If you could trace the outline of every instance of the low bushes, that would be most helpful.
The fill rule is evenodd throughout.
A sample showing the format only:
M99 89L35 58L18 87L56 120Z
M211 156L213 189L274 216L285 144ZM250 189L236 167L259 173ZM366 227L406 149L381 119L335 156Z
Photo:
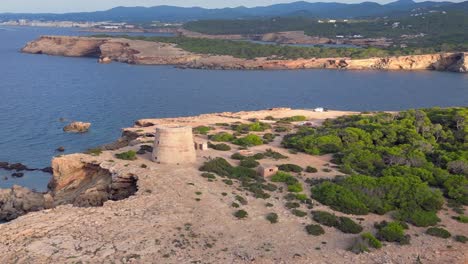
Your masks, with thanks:
M409 242L409 236L405 236L404 226L403 226L398 222L392 222L388 223L382 223L379 225L375 225L378 229L377 235L377 239L389 242L397 242L401 244L408 244Z
M273 175L271 179L274 182L283 182L287 184L288 191L291 192L301 192L303 191L303 187L301 183L294 177L288 173L281 171L280 171Z
M85 154L88 154L94 156L100 156L98 155L102 154L103 150L100 148L92 148L87 150L86 149Z
M221 151L227 151L231 150L231 147L228 145L224 143L217 144L213 144L209 142L208 144L208 148L209 147L216 150Z
M270 213L266 215L266 219L271 223L273 224L278 222L278 215L275 213Z
M363 227L347 217L339 217L339 223L337 227L335 227L344 233L358 234L358 233L362 232L363 228Z
M300 217L304 217L308 214L307 213L301 210L297 209L294 209L291 211L293 215Z
M361 234L361 238L365 240L370 246L374 248L379 249L382 247L382 243L372 234L368 232L364 232L366 233Z
M431 227L426 230L426 234L433 236L442 238L446 239L450 237L451 237L451 233L445 229L436 227Z
M264 142L267 143L273 142L276 136L274 134L270 133L267 133L263 135Z
M116 158L124 160L135 160L137 159L136 152L132 150L129 151L116 154L115 155Z
M263 153L265 157L271 158L276 160L283 159L287 159L288 157L284 155L283 155L280 153L272 150L272 149L268 149Z
M281 120L279 121L288 122L295 122L306 121L307 119L307 117L299 115L297 116L293 116L279 119Z
M234 215L236 218L241 219L245 218L249 215L248 214L245 210L239 210L235 212Z
M252 158L247 158L242 160L241 159L240 166L241 166L249 168L254 168L258 166L259 166L259 162L258 162Z
M247 147L252 146L256 146L264 144L263 143L263 141L258 135L252 134L247 135L247 136L239 138L232 140L232 143L236 145Z
M204 135L208 134L208 133L211 129L211 127L205 126L197 126L199 127L194 127L193 129L193 133L196 134L200 134Z
M468 241L468 237L467 237L463 235L457 235L454 237L455 241L463 243L466 243Z
M360 237L356 238L351 246L348 250L354 253L358 254L371 251L369 249L370 247L378 249L382 247L382 246L381 242L370 233L366 232L368 233L363 233Z
M294 172L298 173L303 171L303 168L297 165L293 164L283 164L278 166L279 170L287 172Z
M312 218L317 222L324 225L337 228L338 229L344 233L350 233L355 234L359 233L363 230L362 226L361 226L349 218L347 217L338 217L333 214L323 211L313 211L312 213L313 217Z
M318 171L318 169L314 167L308 166L307 166L305 171L309 173L317 173Z
M321 235L325 233L325 230L319 225L314 224L310 224L305 227L307 233L311 235L317 236Z
M468 216L463 215L460 215L452 217L454 219L459 222L464 223L468 223Z
M232 135L232 134L224 132L220 132L220 133L213 135L209 136L209 138L211 141L220 142L230 142L236 138Z

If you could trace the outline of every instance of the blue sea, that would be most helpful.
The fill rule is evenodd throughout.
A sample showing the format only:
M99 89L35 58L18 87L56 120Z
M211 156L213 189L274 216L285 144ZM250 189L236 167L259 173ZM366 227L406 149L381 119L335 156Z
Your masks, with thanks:
M231 71L178 69L171 66L139 66L116 63L102 65L92 58L72 58L25 54L18 52L24 45L42 35L84 35L91 34L71 29L16 27L3 27L0 33L0 161L19 162L31 167L43 168L49 166L51 158L58 154L54 149L63 145L68 153L79 152L98 145L111 142L120 136L121 128L130 126L139 118L185 116L213 112L263 109L274 107L312 108L321 106L332 109L361 111L378 110L394 110L438 106L468 106L468 74L461 74L441 72L405 72L314 70L278 71ZM17 184L44 191L51 175L39 172L27 172L23 178L12 178L9 172L0 170L0 188L7 188ZM61 130L66 123L62 119L92 122L91 132L84 134L67 134Z

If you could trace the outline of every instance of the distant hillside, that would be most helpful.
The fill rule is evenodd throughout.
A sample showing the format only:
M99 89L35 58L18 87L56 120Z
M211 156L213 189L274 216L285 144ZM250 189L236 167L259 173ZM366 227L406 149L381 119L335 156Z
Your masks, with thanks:
M85 21L112 21L141 22L150 21L183 22L204 19L233 19L259 17L288 16L295 16L299 15L318 18L348 18L380 16L397 14L420 10L449 8L450 9L467 10L467 1L458 4L450 2L435 2L427 1L417 3L411 0L400 0L395 2L383 5L372 2L365 2L357 4L331 3L325 3L317 2L313 3L301 1L292 3L271 5L271 6L247 8L243 7L216 9L209 9L197 7L188 8L171 6L139 7L118 7L105 11L58 14L14 14L10 13L0 14L0 20L25 19L54 20Z

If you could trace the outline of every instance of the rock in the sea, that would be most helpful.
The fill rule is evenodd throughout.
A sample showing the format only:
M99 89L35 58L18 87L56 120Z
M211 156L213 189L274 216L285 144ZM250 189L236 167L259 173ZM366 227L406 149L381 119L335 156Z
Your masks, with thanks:
M67 132L84 133L88 131L91 125L91 123L79 122L72 122L63 128L63 131Z
M108 64L112 62L112 59L110 57L104 56L106 57L100 57L98 61L99 63L104 64Z
M59 152L64 152L65 150L66 149L62 146L59 147L55 150Z
M12 173L11 176L14 177L18 177L19 178L24 176L24 173L16 172L17 173Z
M7 221L14 219L29 212L42 210L45 209L50 208L51 204L44 196L44 194L35 192L23 187L18 186L14 185L11 189L0 189L0 220Z

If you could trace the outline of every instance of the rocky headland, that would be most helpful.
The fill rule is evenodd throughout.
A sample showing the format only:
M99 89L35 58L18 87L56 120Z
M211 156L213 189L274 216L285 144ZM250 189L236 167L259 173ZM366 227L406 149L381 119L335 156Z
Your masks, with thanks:
M151 161L151 149L155 136L155 128L161 125L206 126L211 128L210 134L228 131L230 124L249 124L254 120L274 123L270 117L283 118L294 116L305 116L309 125L319 125L328 118L334 118L355 113L337 111L319 112L279 108L267 110L248 112L206 114L192 117L138 120L133 127L125 128L121 138L113 144L84 153L61 156L52 160L53 176L47 193L38 193L19 187L0 192L0 216L5 220L17 219L0 225L0 262L5 263L170 263L414 263L467 263L468 245L426 235L423 228L410 226L411 244L403 246L389 242L383 249L357 255L347 250L356 235L343 233L332 227L325 227L326 233L320 236L310 236L304 230L304 226L312 220L307 217L297 217L285 206L284 193L275 193L270 199L258 199L241 188L238 182L231 183L222 178L210 179L200 174L199 167L212 157L222 157L234 164L238 162L230 156L238 151L235 145L231 145L233 151L219 151L212 149L197 152L196 163L189 165L177 165L159 164ZM313 166L321 171L320 177L327 179L342 174L329 164L331 155L314 156L303 153L291 153L281 146L281 138L289 132L280 132L271 143L249 148L252 153L263 153L269 149L287 157L283 160L265 159L262 164L273 165L284 163L293 163L302 166ZM443 209L438 215L452 233L467 235L465 225L450 218ZM374 222L392 219L389 215L370 214L358 217L360 224L367 230L373 230ZM240 220L233 216L233 204L242 200L242 208L250 213L246 219ZM265 215L273 211L279 215L280 221L274 225L265 220ZM117 158L116 154L135 150L137 157L126 160ZM344 215L323 205L314 203L314 210L322 210ZM305 172L301 177L301 181L317 176ZM195 135L195 140L208 140L204 133ZM281 125L292 129L301 122Z
M113 61L134 64L157 65L173 65L183 68L210 69L236 69L240 70L257 69L271 70L280 69L338 69L361 70L427 70L446 71L464 73L468 72L468 66L467 53L444 53L421 55L382 57L363 59L339 58L321 58L286 60L271 58L241 59L230 56L220 56L192 53L179 48L174 44L116 38L71 37L65 36L43 36L38 39L29 43L23 48L21 52L36 54L43 54L74 57L94 57L104 64Z

